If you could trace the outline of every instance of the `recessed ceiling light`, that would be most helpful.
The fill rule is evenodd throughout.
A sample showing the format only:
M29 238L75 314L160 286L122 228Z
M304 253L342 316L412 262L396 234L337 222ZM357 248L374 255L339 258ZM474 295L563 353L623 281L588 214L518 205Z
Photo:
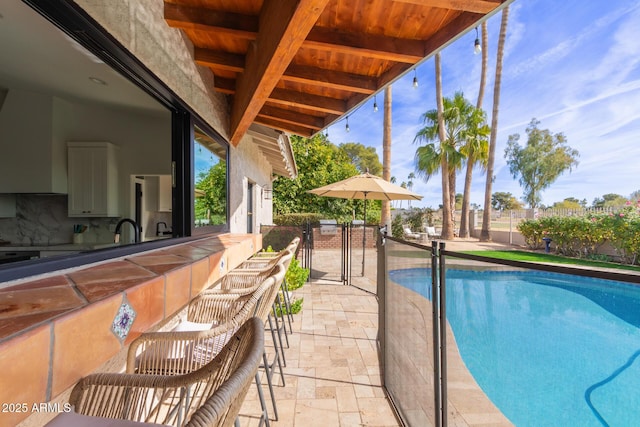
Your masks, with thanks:
M95 77L89 77L89 80L97 84L104 85L106 86L108 84L105 81L99 78Z

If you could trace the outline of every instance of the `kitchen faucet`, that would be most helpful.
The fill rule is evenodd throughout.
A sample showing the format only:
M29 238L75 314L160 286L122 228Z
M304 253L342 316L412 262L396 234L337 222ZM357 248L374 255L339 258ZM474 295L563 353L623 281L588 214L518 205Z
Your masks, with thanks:
M117 224L115 229L114 242L119 244L120 238L120 230L123 223L127 222L131 224L134 230L135 234L135 240L134 238L135 243L139 243L141 240L141 231L140 227L134 220L127 218L122 218Z
M168 227L166 223L166 222L161 221L156 224L156 236L163 236L168 233L171 233L171 231ZM161 230L161 225L163 226Z

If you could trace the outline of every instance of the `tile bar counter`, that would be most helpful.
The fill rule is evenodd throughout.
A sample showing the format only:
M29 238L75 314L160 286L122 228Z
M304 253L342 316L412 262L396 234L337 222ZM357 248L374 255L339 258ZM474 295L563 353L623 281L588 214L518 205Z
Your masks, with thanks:
M41 407L55 412L55 405L46 405L71 387L82 377L96 370L126 348L133 339L175 315L198 294L262 247L262 236L258 234L222 234L65 271L12 283L0 290L0 426L16 425Z

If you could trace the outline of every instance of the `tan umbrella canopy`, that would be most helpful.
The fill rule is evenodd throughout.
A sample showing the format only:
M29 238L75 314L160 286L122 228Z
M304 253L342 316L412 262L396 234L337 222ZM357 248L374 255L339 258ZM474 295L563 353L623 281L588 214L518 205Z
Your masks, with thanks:
M412 192L400 186L391 183L377 176L367 173L360 174L340 181L308 191L319 196L334 197L348 199L383 200L421 200L422 196Z
M358 175L308 191L308 192L319 196L349 199L364 199L364 224L366 227L366 200L421 200L422 196L367 172L362 174ZM362 275L364 275L365 263L366 229L363 229L363 250Z

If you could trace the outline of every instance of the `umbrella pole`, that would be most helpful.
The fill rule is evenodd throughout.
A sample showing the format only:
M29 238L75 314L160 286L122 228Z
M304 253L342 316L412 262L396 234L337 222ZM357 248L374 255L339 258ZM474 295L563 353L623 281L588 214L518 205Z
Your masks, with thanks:
M363 233L363 245L362 249L363 253L362 264L362 271L361 276L364 277L365 267L365 258L366 236L366 213L367 201L366 197L367 193L365 191L364 196L364 212Z

